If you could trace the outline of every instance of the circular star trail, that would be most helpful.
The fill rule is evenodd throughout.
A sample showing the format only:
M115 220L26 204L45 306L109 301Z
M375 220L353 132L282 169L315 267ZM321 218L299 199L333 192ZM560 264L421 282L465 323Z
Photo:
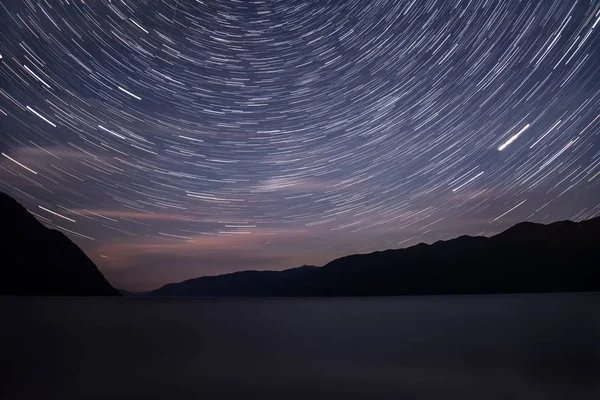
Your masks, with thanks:
M600 214L600 4L596 1L357 1L216 1L16 1L2 2L0 34L0 188L19 199L43 222L66 233L84 247L103 268L153 274L169 281L170 275L142 268L148 257L169 254L215 254L204 264L244 270L250 265L278 268L311 261L324 262L343 254L410 245L465 234L490 234L524 219L546 222L562 219L586 219ZM199 265L171 277L196 276L204 271ZM222 261L224 253L240 256Z

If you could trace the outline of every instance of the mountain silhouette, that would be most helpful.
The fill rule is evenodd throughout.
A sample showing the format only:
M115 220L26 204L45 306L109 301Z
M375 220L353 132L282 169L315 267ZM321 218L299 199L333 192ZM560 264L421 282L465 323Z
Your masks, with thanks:
M119 292L110 285L91 260L67 237L63 233L45 227L18 202L6 194L0 192L0 216L2 223L1 229L3 233L0 242L0 251L2 255L2 270L3 278L0 284L0 295L52 295L67 296L71 295L120 296Z
M463 236L447 241L439 241L429 245L422 243L408 248L347 256L335 260L322 267L303 267L280 271L247 271L211 277L203 277L167 285L145 294L151 296L222 297L253 296L361 296L461 294L590 291L600 291L600 217L580 222L562 221L546 225L529 222L520 223L497 235L490 237Z
M306 277L320 268L315 266L303 266L282 271L244 271L216 276L209 276L192 279L177 283L168 284L156 290L145 294L150 296L167 297L250 297L273 296L284 296L289 295L289 289Z

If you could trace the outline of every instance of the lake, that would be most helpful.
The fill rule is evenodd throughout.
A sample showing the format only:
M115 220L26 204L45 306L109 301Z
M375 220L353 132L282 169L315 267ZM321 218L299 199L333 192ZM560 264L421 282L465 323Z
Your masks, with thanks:
M0 399L441 399L600 399L600 293L560 294L371 298L216 299L56 298L0 298L1 325L0 344L1 370Z

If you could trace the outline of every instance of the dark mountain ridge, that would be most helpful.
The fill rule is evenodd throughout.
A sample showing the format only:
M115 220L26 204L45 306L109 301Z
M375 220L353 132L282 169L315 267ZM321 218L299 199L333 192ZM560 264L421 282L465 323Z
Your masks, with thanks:
M120 296L119 292L112 287L85 253L61 232L47 228L15 200L6 194L0 192L0 216L4 233L0 242L0 251L2 255L2 280L0 284L0 295L53 295L66 296L73 295L82 296L86 295L97 296Z
M280 271L243 271L230 274L197 278L167 285L148 293L131 293L114 289L85 254L61 232L47 228L10 196L0 193L0 214L6 234L0 242L2 254L3 279L0 285L0 295L131 295L183 297L354 296L539 292L600 291L600 216L583 222L561 221L546 225L529 222L522 222L493 237L461 236L452 240L438 241L430 245L422 243L408 248L347 256L334 260L322 267L306 266Z
M430 245L422 243L408 248L347 256L332 261L324 266L280 271L247 271L211 277L203 277L167 285L145 294L151 296L222 297L283 296L370 296L436 294L470 294L536 292L600 291L600 216L583 222L561 221L546 225L529 222L522 222L493 237L461 236L452 240L438 241Z
M222 275L201 277L187 280L179 283L172 283L145 294L150 296L171 297L250 297L273 296L288 296L289 287L320 268L313 266L303 266L282 271L261 271L253 270L236 272Z

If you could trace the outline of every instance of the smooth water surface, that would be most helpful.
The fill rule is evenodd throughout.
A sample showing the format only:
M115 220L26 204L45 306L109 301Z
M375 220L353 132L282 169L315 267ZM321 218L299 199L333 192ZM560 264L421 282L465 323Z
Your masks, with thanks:
M208 299L65 298L0 298L3 323L0 332L2 376L1 399L415 399L600 399L600 294L540 294L534 295L406 297L400 298Z

